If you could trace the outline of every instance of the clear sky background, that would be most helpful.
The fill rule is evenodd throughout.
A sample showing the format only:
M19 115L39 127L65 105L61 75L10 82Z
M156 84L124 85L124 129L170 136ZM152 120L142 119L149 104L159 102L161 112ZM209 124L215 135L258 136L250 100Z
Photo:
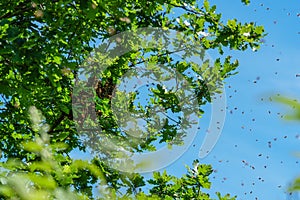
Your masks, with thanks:
M293 154L300 151L299 128L300 122L291 122L285 121L280 117L290 111L286 106L270 101L269 97L278 94L289 97L300 99L300 78L295 76L300 72L300 2L295 0L284 1L274 0L268 0L252 1L249 6L245 6L238 0L210 0L211 4L217 4L217 13L222 13L223 20L235 18L239 21L246 22L254 21L259 25L263 25L268 34L262 47L258 52L248 51L244 52L232 51L225 52L240 61L239 73L226 80L227 114L224 128L220 139L211 153L200 162L211 164L216 171L211 176L212 185L211 194L219 190L223 194L230 193L238 196L239 200L257 199L264 200L279 200L288 199L286 192L287 186L295 177L300 176L300 158ZM180 176L186 172L184 164L191 165L192 160L196 159L207 127L210 119L210 104L205 108L206 112L201 120L201 130L193 144L182 157L166 169L169 173ZM218 58L218 54L209 52L213 58Z

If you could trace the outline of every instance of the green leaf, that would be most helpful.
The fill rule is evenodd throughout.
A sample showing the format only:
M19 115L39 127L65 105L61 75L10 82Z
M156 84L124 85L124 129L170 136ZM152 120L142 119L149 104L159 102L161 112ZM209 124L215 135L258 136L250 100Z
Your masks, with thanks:
M245 5L249 5L250 4L250 0L241 0Z
M45 176L34 174L29 174L28 176L31 181L33 182L37 185L44 188L51 189L55 189L57 185L56 184L55 180L50 176Z
M25 143L23 143L24 149L30 152L41 152L43 150L43 146L40 145L35 142L31 141Z
M208 11L209 13L210 7L210 5L208 0L204 0L204 1L203 5L207 13Z

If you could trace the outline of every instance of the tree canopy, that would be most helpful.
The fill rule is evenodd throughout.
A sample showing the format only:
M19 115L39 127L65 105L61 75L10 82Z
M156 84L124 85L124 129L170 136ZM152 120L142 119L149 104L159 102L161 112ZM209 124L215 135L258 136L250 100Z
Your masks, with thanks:
M180 0L156 1L140 1L60 0L34 1L24 0L0 1L0 101L0 149L2 154L0 178L0 191L2 199L68 199L72 198L109 199L212 199L202 188L210 188L209 176L212 172L211 166L194 161L192 168L187 167L188 171L186 175L180 178L163 173L155 172L152 179L146 182L140 173L120 171L111 167L120 153L119 149L111 150L103 147L103 141L97 140L99 135L111 139L129 152L156 151L155 144L181 145L186 136L181 130L180 124L188 127L191 123L185 117L179 116L183 108L174 91L167 91L163 85L157 83L150 86L151 100L147 106L136 103L139 96L138 92L131 91L129 100L120 98L126 94L114 94L114 90L123 76L134 77L138 72L128 75L129 71L143 65L157 73L159 78L166 80L171 77L163 77L163 69L174 69L186 82L196 98L197 106L196 113L199 118L202 114L201 105L212 102L214 93L218 93L224 79L236 73L238 61L232 59L230 55L224 55L224 48L241 51L251 48L254 52L259 49L264 32L264 28L252 22L242 24L235 19L223 23L221 14L216 13L216 6L210 5L208 1L184 1ZM172 44L175 48L171 50L163 46L155 46L147 48L148 43L137 38L136 42L128 43L121 33L127 32L141 34L141 28L155 27L165 31L172 30L181 34L175 35L184 42L185 53L179 58L174 56L181 44ZM78 127L84 128L91 116L81 116L85 98L85 88L79 88L78 82L82 75L98 72L93 67L83 72L83 66L92 62L94 67L104 63L107 67L101 74L101 78L89 76L87 82L89 88L94 88L93 106L86 105L85 109L90 109L96 114L97 126L101 128L101 133L84 141ZM121 129L118 125L126 123L128 115L118 112L121 121L117 121L113 106L121 106L125 103L129 111L145 118L151 134L144 137L142 143L130 133ZM131 50L111 59L104 60L103 53L92 50L99 48L105 49L113 37L115 46L121 44ZM77 160L70 157L71 151L86 151L92 141L99 155L89 161ZM175 116L177 120L167 119L164 124L158 126L151 116L154 104ZM204 57L201 63L193 62L190 58L194 56L202 58L205 50L216 49L225 59L217 58L211 65ZM111 55L121 48L111 48L106 55ZM227 195L223 197L218 193L218 199L235 199ZM169 38L157 38L151 40L159 43ZM151 189L147 192L142 188L147 184L152 185ZM101 192L95 192L94 185L101 185ZM91 54L98 55L97 59L89 60Z

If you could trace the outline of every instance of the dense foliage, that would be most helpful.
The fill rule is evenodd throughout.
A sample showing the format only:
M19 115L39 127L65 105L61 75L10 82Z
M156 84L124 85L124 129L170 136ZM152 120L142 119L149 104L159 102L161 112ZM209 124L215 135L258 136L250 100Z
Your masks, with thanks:
M176 0L139 1L61 0L32 1L28 0L0 1L0 105L0 149L2 154L0 178L0 191L2 199L65 199L78 198L129 199L133 198L144 199L211 199L202 189L211 187L208 177L212 172L211 166L199 164L196 160L193 169L188 168L188 173L180 178L157 172L153 174L153 179L145 182L141 174L120 172L112 168L101 160L112 155L104 151L100 157L96 157L89 161L75 160L70 157L72 150L84 151L86 146L80 139L74 120L72 105L73 88L81 66L97 44L111 37L128 30L134 31L144 27L157 27L167 30L171 29L181 32L185 37L200 42L197 50L188 52L192 55L201 55L201 50L216 49L223 55L225 48L243 51L250 47L254 51L259 50L260 41L263 36L264 29L252 22L243 24L234 19L222 23L221 14L216 14L216 6L211 6L207 0L203 2ZM189 55L174 59L174 52L163 49L140 49L124 54L113 61L99 80L94 85L96 93L95 102L98 122L102 129L102 133L114 138L122 143L128 140L132 145L125 147L134 152L150 151L155 150L154 141L176 145L181 144L183 135L178 134L177 124L169 122L160 130L149 136L141 145L133 141L130 135L118 128L111 108L113 91L119 80L126 72L140 64L147 63L156 63L171 69L175 69L188 80L197 97L200 115L204 113L199 106L212 101L211 95L216 91L209 91L208 84L217 87L216 78L209 81L193 78L204 75L204 67L186 60ZM174 95L164 91L161 85L155 85L153 89L153 102L174 113L180 113L180 106ZM233 74L238 66L238 60L231 61L231 55L224 55L225 59L215 59L212 69L221 81ZM132 105L131 110L147 116L148 110ZM148 193L142 189L145 184L153 186ZM100 196L92 189L96 185L100 186ZM218 195L218 199L230 199L231 197ZM187 71L193 72L194 76L189 76ZM133 94L132 103L136 99Z

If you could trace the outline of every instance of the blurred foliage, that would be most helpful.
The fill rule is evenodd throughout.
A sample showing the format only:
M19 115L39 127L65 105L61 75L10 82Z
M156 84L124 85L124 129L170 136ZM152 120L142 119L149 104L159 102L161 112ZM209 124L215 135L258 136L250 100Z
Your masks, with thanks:
M289 120L300 120L300 104L296 99L292 99L285 97L280 96L276 96L275 95L274 100L287 106L291 108L293 113L284 115L284 119Z
M90 190L86 190L86 188L75 188L71 187L75 179L80 179L80 181L95 184L97 179L98 190L100 195L95 199L138 199L142 200L147 199L211 199L209 194L201 191L202 188L208 189L212 186L208 177L213 171L211 166L206 164L199 164L198 159L193 162L193 168L186 166L188 173L180 178L169 175L164 171L163 173L157 172L153 172L153 178L147 181L151 188L148 194L144 193L141 189L136 190L145 184L143 178L138 174L115 174L115 178L123 180L123 182L128 184L126 195L122 195L117 191L118 187L108 187L111 180L106 176L112 172L107 169L98 162L89 162L81 160L77 160L67 159L61 155L61 151L67 147L64 143L49 144L49 136L47 133L48 125L43 123L41 113L33 106L29 108L32 124L32 128L37 131L34 141L24 142L22 145L26 151L32 153L39 158L31 162L26 163L21 160L14 158L8 159L4 162L1 162L0 183L0 195L1 199L15 199L15 198L27 200L54 199L88 199L93 195ZM223 197L217 192L218 200L230 200L236 199L228 194ZM93 177L94 181L92 181L85 176ZM129 182L128 177L130 177L132 182Z
M212 5L206 0L199 2L191 0L159 0L155 1L141 0L136 1L116 0L13 0L0 2L0 128L1 172L0 185L1 199L96 199L97 194L93 189L98 186L103 199L210 199L209 195L200 190L211 186L208 180L211 169L209 165L198 165L194 172L188 168L188 174L180 178L174 177L166 174L154 173L153 179L146 184L153 185L148 194L141 191L146 182L141 174L116 171L104 163L102 159L110 156L110 152L104 152L101 158L94 158L90 161L74 160L69 155L73 150L86 151L85 146L80 139L73 119L72 100L74 81L78 76L80 66L89 55L97 43L127 30L135 31L142 27L159 27L166 30L170 29L182 32L186 38L191 37L199 42L202 49L216 49L225 59L216 58L212 70L217 72L221 81L237 72L238 60L232 60L231 55L224 55L224 48L243 51L249 48L255 51L259 49L264 33L263 27L251 22L243 24L234 19L223 22L220 14L216 13L216 6ZM196 77L205 74L201 67L182 59L172 59L172 51L149 49L127 53L115 60L95 86L97 94L95 98L97 117L104 134L116 138L121 144L128 140L128 135L118 128L111 112L111 96L119 78L138 64L147 60L179 71L193 87L199 103L199 110L202 115L200 106L212 100L205 81L187 76L187 72L192 71ZM169 143L178 138L176 126L167 123L165 128L148 138L143 145L134 145L127 147L133 152L154 150L153 142L158 140L162 143ZM155 102L176 113L180 110L174 95L165 93L159 86L154 92L157 98ZM218 199L234 199L227 195L223 197L218 193ZM139 109L141 113L147 115L147 110ZM248 5L250 1L242 1ZM218 85L212 81L212 85Z
M275 100L275 101L287 106L292 110L292 113L290 114L285 114L283 118L286 120L299 121L300 121L300 104L297 99L293 99L281 96L276 96L272 98ZM296 178L288 190L291 192L296 191L300 191L300 177L299 177L297 178Z

